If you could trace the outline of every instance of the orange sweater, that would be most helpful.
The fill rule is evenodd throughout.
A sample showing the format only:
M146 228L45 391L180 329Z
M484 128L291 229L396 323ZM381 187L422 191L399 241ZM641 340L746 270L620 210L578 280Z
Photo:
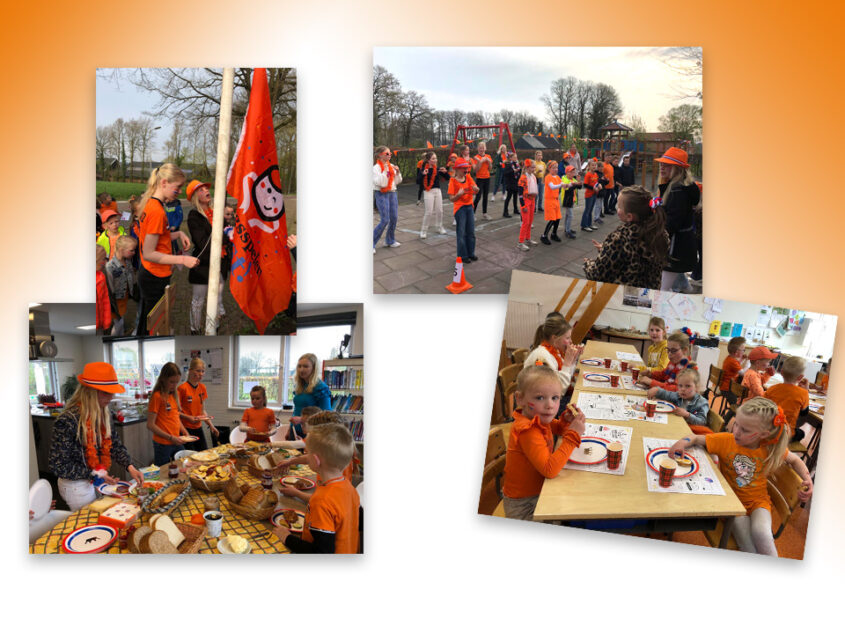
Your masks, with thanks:
M722 379L719 388L722 392L727 392L730 388L730 382L736 379L741 369L741 365L737 359L729 355L725 360L722 369Z
M568 429L568 424L555 419L549 426L541 423L538 416L531 420L523 415L521 410L516 410L507 448L503 492L508 498L520 498L536 496L540 494L544 479L556 477L568 460L572 451L580 445L581 439L578 433ZM557 450L553 449L553 434L562 435L562 441Z

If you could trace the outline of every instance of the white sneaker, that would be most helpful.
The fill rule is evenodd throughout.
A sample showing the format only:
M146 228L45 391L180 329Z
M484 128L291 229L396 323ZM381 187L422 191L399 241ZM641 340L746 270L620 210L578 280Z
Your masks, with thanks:
M523 251L527 251L531 248L527 245L523 243L519 243L516 248Z
M416 206L420 206L422 201L418 199L416 202Z
M420 236L421 239L426 239L427 235L425 231L421 231Z
M453 216L453 226L456 226L457 222L456 224L456 220Z
M376 254L376 250L374 247L373 252L373 254Z
M495 194L490 194L490 199L491 201L495 201Z
M594 224L591 227L592 231L593 229L594 231L599 229L598 225Z
M528 241L531 245L535 245L539 244L538 242L534 240L529 238Z
M395 241L395 242L389 245L387 245L391 248L396 248L402 245L397 241Z
M446 229L441 225L438 230L439 233L442 234L446 234Z
M491 219L489 215L483 212L482 217L485 220L489 220Z

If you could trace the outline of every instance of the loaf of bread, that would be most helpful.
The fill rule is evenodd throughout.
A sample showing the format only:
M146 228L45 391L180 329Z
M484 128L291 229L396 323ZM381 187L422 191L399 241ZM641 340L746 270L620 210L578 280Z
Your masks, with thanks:
M159 517L153 526L152 526L155 532L162 531L166 533L171 544L176 548L185 540L185 536L167 514L163 516Z
M264 499L264 492L263 488L259 486L256 486L249 489L249 490L244 496L240 503L244 506L251 507L259 507L262 503Z
M158 530L154 530L150 533L141 539L140 546L141 553L158 554L178 554L178 550L171 542L166 532Z
M236 504L240 503L243 496L241 489L236 485L234 479L229 481L226 487L226 494L229 500Z
M148 525L143 525L135 529L130 536L128 545L131 553L141 553L141 540L152 532L152 530Z

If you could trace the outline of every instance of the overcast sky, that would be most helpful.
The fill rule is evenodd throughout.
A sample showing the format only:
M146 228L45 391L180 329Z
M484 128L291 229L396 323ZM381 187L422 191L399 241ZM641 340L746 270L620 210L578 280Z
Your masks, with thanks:
M535 48L499 47L478 48L414 47L379 47L374 49L374 64L383 66L399 80L404 91L413 90L424 94L433 109L495 112L503 109L527 111L542 121L546 121L546 111L539 98L548 93L552 81L568 76L611 85L617 90L624 109L623 122L635 113L644 120L649 131L656 131L659 118L673 107L686 102L677 98L673 87L682 85L683 80L662 62L661 57L670 49L660 48L625 48L607 47ZM702 89L699 77L695 90Z

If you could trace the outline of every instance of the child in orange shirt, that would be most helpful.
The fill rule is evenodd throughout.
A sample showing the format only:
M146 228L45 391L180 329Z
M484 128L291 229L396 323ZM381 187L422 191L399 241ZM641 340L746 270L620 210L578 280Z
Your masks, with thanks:
M544 364L524 368L518 375L516 397L518 407L515 411L507 448L503 488L505 513L508 518L531 520L545 478L554 478L559 474L574 449L579 446L585 427L585 416L579 409L575 415L564 412L563 421L555 419L558 412L563 387L557 372ZM555 451L553 434L563 436L560 445Z
M732 531L741 551L778 556L772 533L771 501L768 494L766 478L786 461L802 478L803 489L797 495L802 502L808 501L812 495L813 483L807 468L798 456L788 451L787 447L789 442L788 425L782 411L772 400L756 397L739 406L732 432L703 435L682 438L669 448L668 455L673 457L681 454L689 446L701 446L719 458L719 469L747 510L747 516L735 518Z
M529 251L528 243L536 245L539 243L531 239L531 228L533 221L536 201L538 194L538 187L537 180L534 174L534 162L530 159L524 160L524 171L517 184L520 198L521 216L522 221L521 224L517 248L523 251Z
M172 460L176 453L182 450L184 443L193 441L194 437L188 433L181 421L181 412L176 394L176 389L181 377L181 372L176 364L168 361L164 365L154 386L149 400L147 426L153 433L154 457L154 463L160 466L168 463Z
M112 324L112 314L116 311L116 307L112 308L112 296L108 286L105 268L107 260L107 256L105 248L98 243L95 248L95 264L96 278L95 282L96 292L96 329L99 334L109 334Z
M809 381L803 376L806 366L804 359L796 356L790 356L783 361L780 372L784 380L782 384L775 385L765 390L764 397L773 401L784 410L790 430L790 442L800 441L805 435L802 429L797 428L797 421L799 416L809 411Z
M212 418L205 409L205 403L208 397L207 389L201 381L206 370L206 365L202 359L196 357L191 360L189 367L187 381L179 385L177 389L177 394L181 408L181 419L185 427L192 435L197 436L197 440L186 444L186 448L195 451L202 451L208 448L202 429L203 422L207 423L211 434L215 437L219 436L219 432L211 422Z
M448 194L453 204L453 214L456 225L457 256L461 258L463 263L467 264L478 259L475 255L474 213L472 205L473 195L479 191L472 178L468 173L470 166L469 162L463 158L457 158L454 167L455 176L449 180Z
M547 222L541 241L545 244L550 245L552 240L559 242L562 240L556 235L561 219L560 200L558 194L559 190L564 186L562 180L558 174L558 164L554 161L550 161L546 167L548 172L544 180L545 201L544 218ZM551 229L551 241L548 235Z
M723 363L722 370L722 376L719 388L720 394L732 404L736 402L736 399L730 391L730 382L737 380L742 369L742 362L745 352L745 345L746 341L744 337L735 337L730 339L727 346L728 356Z
M115 254L115 244L118 238L125 234L125 230L119 224L120 218L118 212L110 209L105 209L101 212L103 231L97 239L97 244L101 245L106 251L107 256L111 259Z
M351 432L346 426L336 423L328 423L312 428L306 439L307 465L318 474L319 482L307 504L302 537L294 536L286 527L278 527L272 530L284 543L293 553L327 553L350 554L358 553L360 500L357 492L343 472L352 459L354 452L354 443ZM290 487L282 487L279 491L284 495L291 494Z
M774 370L770 364L771 360L777 358L777 354L771 351L766 346L757 346L749 352L748 357L751 363L751 367L746 372L743 378L741 385L748 388L749 397L763 396L765 389L765 384L770 377L774 375Z
M248 441L263 442L268 442L269 438L278 426L275 413L267 407L267 400L265 388L257 384L250 391L250 396L252 407L244 411L239 430L246 432Z
M593 221L594 211L594 207L598 199L598 194L601 190L597 169L597 164L594 158L588 162L587 170L584 175L583 186L585 193L585 207L582 213L581 224L581 231L587 232L591 232L598 228Z
M490 220L487 209L489 191L490 171L493 164L492 158L486 152L486 144L483 142L479 142L477 147L478 151L477 155L471 159L472 166L475 173L475 180L479 188L473 202L473 214L476 211L479 201L482 200L482 218L485 220Z

